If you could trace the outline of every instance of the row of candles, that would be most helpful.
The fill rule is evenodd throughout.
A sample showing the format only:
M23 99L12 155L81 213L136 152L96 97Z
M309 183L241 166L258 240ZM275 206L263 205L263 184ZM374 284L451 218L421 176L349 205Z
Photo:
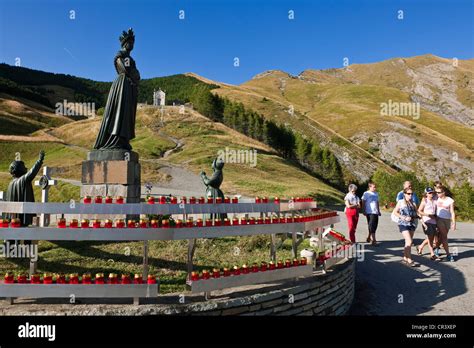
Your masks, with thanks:
M280 217L276 216L271 217L247 218L244 217L240 218L235 217L232 219L225 218L223 221L219 219L214 220L208 219L204 220L199 217L195 222L191 217L185 221L180 219L172 220L168 219L158 220L154 219L150 220L144 219L140 219L138 222L134 220L128 220L126 223L124 219L118 219L114 221L110 219L105 219L103 225L101 220L96 219L92 221L92 228L115 228L134 228L138 227L143 228L156 228L160 227L164 228L199 227L226 226L237 225L246 225L267 224L286 223L307 222L326 218L336 216L338 212L323 212L316 215ZM21 223L20 219L5 219L0 219L0 228L9 228L7 227L17 228L21 227ZM87 219L83 219L80 223L77 219L72 219L69 224L70 228L91 228L91 221ZM60 218L57 224L59 228L67 228L67 222L65 218Z
M232 198L228 197L216 197L215 199L212 197L190 197L182 196L179 203L190 204L206 204L235 203L233 204L239 203L239 198L236 196ZM160 196L156 198L152 196L147 196L147 204L156 204L154 203L163 204L178 204L178 197L172 196ZM83 200L84 204L89 204L93 203L100 204L104 203L109 204L114 203L114 200L112 196L106 196L105 199L101 196L97 196L93 198L90 196L85 196ZM308 197L297 197L290 199L294 202L312 202L314 198ZM269 197L255 197L255 203L269 203ZM115 204L124 204L124 197L120 196L115 199ZM274 197L272 201L278 205L280 202L280 198Z
M276 264L272 261L268 262L262 261L260 265L254 262L252 266L248 266L245 264L240 267L236 265L231 268L223 268L223 271L219 268L214 268L211 272L207 270L203 270L202 273L196 272L191 272L191 281L206 280L212 278L216 278L232 276L236 276L244 274L263 272L286 268L302 266L307 264L307 259L303 257L299 260L295 258L294 260L286 259L285 262L279 260Z
M12 272L6 272L4 279L4 284L12 284L16 283L21 284L146 284L157 284L156 276L149 274L146 280L143 279L141 274L135 274L133 279L127 274L122 274L120 278L114 273L109 274L108 278L104 277L104 273L97 273L93 279L90 273L84 273L81 278L77 273L73 273L67 276L63 274L58 274L54 275L50 273L46 273L42 276L39 274L33 274L28 278L27 273L19 273L16 278Z
M223 221L219 219L208 219L204 220L199 217L195 222L191 217L184 221L180 219L172 220L168 219L156 220L140 219L138 222L134 220L127 220L119 219L114 221L110 219L105 220L103 224L101 220L96 219L92 221L92 228L126 228L174 228L197 227L214 227L223 226L246 225L256 225L267 224L286 223L307 222L325 218L337 215L337 212L325 212L318 215L306 216L282 217L275 216L272 218L268 217L250 218L241 217L240 219L236 217L232 219L225 218ZM91 222L87 219L83 219L80 224L75 218L69 222L69 228L91 228ZM67 228L67 220L63 218L58 220L58 228Z

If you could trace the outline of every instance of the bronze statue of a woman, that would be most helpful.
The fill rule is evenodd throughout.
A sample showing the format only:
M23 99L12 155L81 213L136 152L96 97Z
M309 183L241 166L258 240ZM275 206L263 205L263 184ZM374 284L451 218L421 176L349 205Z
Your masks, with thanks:
M134 46L135 37L131 27L126 33L124 30L120 38L120 42L122 47L115 57L114 61L114 65L118 75L110 89L99 133L95 142L94 149L116 149L131 150L130 140L135 137L135 127L136 111L138 91L138 84L140 80L140 75L137 69L134 61L130 54Z

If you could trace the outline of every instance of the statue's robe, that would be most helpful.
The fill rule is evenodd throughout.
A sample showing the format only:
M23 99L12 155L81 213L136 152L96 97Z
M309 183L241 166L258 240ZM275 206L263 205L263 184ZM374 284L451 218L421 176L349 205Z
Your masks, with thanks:
M224 200L224 195L220 187L223 181L223 173L222 169L223 165L219 167L213 161L213 169L214 171L211 177L209 179L206 175L202 175L203 182L206 186L206 197L212 197L214 202L218 196ZM222 220L228 217L226 213L216 214L216 219L217 217ZM212 218L214 214L211 214L211 218Z
M37 160L31 169L25 174L18 178L13 178L8 187L6 195L6 201L17 202L33 202L35 201L32 182L40 170L43 163L41 160ZM11 218L20 218L22 226L27 226L31 224L35 214L10 214L6 217Z
M139 72L136 68L135 62L126 51L119 51L115 58L114 63L118 76L112 84L108 97L99 133L95 142L94 149L119 149L132 150L129 141L135 137L135 129L136 111L138 92L138 85L140 78Z

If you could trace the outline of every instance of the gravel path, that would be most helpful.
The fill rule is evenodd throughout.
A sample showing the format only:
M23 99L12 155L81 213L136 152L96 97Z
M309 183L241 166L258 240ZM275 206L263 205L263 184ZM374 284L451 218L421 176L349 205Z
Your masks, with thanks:
M449 242L452 253L458 252L455 263L445 261L443 250L441 261L430 261L427 247L423 256L413 255L414 262L419 263L419 267L412 268L401 264L403 241L395 223L391 221L390 214L384 213L380 220L377 236L380 246L373 247L364 242L367 237L367 222L362 214L356 235L363 248L363 259L356 263L356 297L351 311L352 315L474 315L474 309L474 223L458 223L457 230L449 232ZM419 245L425 237L420 227L415 231L415 245ZM336 229L347 234L347 224L344 214L340 223L336 225ZM411 250L416 254L415 247Z

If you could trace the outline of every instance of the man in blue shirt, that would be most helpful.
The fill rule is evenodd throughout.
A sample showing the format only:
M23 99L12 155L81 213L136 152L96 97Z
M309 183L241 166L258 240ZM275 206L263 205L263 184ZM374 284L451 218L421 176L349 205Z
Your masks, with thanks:
M396 200L397 202L400 200L404 199L404 192L402 191L408 189L414 190L412 188L412 183L409 181L405 181L403 185L403 190L397 194ZM419 199L414 191L413 192L413 194L411 198L412 202L418 206L420 202Z

